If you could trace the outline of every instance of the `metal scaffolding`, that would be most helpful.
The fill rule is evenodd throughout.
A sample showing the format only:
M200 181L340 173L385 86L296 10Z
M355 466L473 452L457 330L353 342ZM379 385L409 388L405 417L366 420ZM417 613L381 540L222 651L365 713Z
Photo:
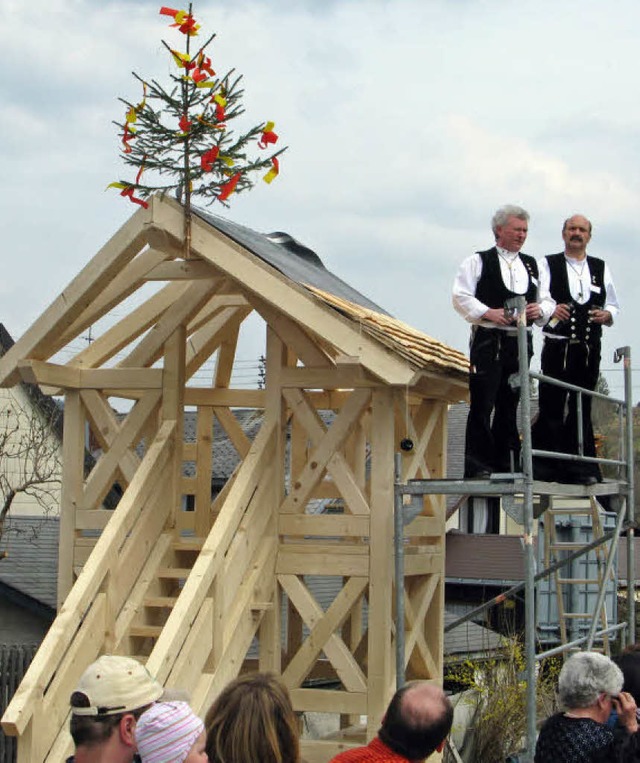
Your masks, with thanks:
M635 644L635 587L634 530L636 525L634 498L633 415L630 347L623 347L616 351L614 361L624 363L624 399L619 400L529 371L525 301L523 296L517 303L518 330L520 405L522 448L521 472L495 474L489 479L449 479L401 481L401 454L396 455L395 479L396 674L398 687L404 684L405 644L403 526L412 518L405 506L404 496L417 496L421 502L425 495L492 496L523 496L524 582L485 603L447 626L446 631L472 618L523 589L525 603L526 712L526 749L522 758L523 763L532 762L536 739L536 663L542 658L584 645L591 650L595 639L625 630L627 643ZM599 587L595 612L587 635L536 655L535 592L536 583L572 561L609 541L605 573ZM538 572L534 553L534 495L584 497L609 495L621 496L615 528L567 557ZM531 437L531 378L568 389L577 395L579 454L575 455L533 449ZM588 395L618 407L621 439L620 459L585 457L582 452L582 395ZM540 482L533 481L533 460L535 456L564 460L590 462L617 467L619 478L590 486ZM598 615L604 605L606 580L614 561L620 535L626 531L627 544L627 617L625 622L598 630Z

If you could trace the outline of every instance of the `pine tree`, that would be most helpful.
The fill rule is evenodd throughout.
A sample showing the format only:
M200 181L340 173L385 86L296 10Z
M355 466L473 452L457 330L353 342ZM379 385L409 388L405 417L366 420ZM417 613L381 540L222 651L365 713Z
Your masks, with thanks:
M138 171L134 182L123 180L109 184L135 203L148 207L146 200L155 192L174 193L185 209L185 252L188 257L190 242L191 198L198 195L207 205L217 201L226 206L232 193L240 193L253 187L256 173L268 169L263 178L269 184L279 173L279 156L285 148L270 154L250 151L256 146L263 151L278 141L273 122L261 123L238 135L229 127L232 122L243 114L241 78L233 69L222 76L217 76L206 50L216 36L211 34L201 46L193 45L202 28L194 19L191 3L186 11L162 6L159 14L173 18L172 25L184 39L184 50L179 50L162 41L177 71L170 75L171 83L168 89L154 79L147 80L132 72L142 87L142 100L135 105L123 98L118 99L127 107L124 122L113 122L120 128L124 162Z

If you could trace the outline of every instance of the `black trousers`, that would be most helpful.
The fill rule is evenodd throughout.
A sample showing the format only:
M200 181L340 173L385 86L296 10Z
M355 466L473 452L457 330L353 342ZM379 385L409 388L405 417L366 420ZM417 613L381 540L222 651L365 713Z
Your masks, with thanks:
M489 329L482 327L474 327L470 350L471 373L469 382L470 396L470 408L466 430L465 459L465 477L473 477L482 471L495 472L511 471L513 465L518 469L520 453L520 441L516 418L520 392L518 387L511 387L508 379L519 371L517 335L498 329ZM528 336L528 352L530 360L532 353L532 339Z
M534 448L574 454L578 454L577 394L556 386L541 382L539 389L539 415L532 429L532 442ZM599 342L590 346L582 342L572 343L568 340L545 339L541 357L541 369L543 374L590 390L595 390L599 374L601 352ZM534 476L539 479L550 479L565 475L570 478L590 476L602 478L598 464L570 462L548 459L536 458L534 464ZM593 426L591 418L591 396L582 395L583 456L596 456Z

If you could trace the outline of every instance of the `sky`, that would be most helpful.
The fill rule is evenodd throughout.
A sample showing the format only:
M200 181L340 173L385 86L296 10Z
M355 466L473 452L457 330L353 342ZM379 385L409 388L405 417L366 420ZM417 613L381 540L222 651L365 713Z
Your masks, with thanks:
M633 344L640 318L638 241L640 234L640 106L637 59L640 2L626 0L400 0L200 0L193 10L204 31L218 34L208 51L218 72L234 68L244 76L244 107L252 124L272 119L286 151L277 180L231 199L230 210L217 205L209 210L262 232L284 230L316 251L328 268L398 318L462 351L468 349L468 325L451 308L450 288L459 262L472 252L492 245L490 220L496 208L508 202L525 207L532 217L525 251L537 257L561 250L562 220L574 213L586 214L595 226L588 252L609 262L623 308L615 326L605 330L602 367L614 397L623 397L622 364L612 364L613 349ZM137 103L141 91L131 72L166 83L173 67L160 40L179 46L181 37L158 12L161 3L141 0L0 0L3 73L0 83L0 129L2 252L5 265L0 283L0 320L17 339L137 208L105 186L129 173L122 162L115 120L123 119L120 97ZM259 347L249 336L241 360L253 365ZM640 359L635 361L634 401L640 401Z

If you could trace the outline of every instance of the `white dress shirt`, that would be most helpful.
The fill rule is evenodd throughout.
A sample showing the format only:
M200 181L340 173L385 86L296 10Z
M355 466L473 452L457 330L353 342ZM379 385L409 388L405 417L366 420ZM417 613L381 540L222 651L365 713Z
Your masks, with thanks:
M482 320L482 316L491 308L476 298L475 293L482 271L482 260L479 253L474 253L462 262L455 277L452 294L453 307L468 322L490 328L496 328L511 331L518 331L516 326L500 326L490 321ZM529 273L518 253L510 252L497 246L500 269L504 284L510 291L524 296L529 286ZM549 278L545 288L533 278L533 282L538 288L537 300L542 312L541 318L534 321L539 325L544 325L549 319L555 309L556 304L549 294Z
M585 304L590 298L593 287L591 283L591 275L587 259L577 260L565 257L569 288L573 300L579 304ZM604 264L604 274L605 302L602 309L610 312L613 321L618 315L620 308L615 287L607 263ZM551 276L547 259L543 256L538 262L540 288L549 291Z

